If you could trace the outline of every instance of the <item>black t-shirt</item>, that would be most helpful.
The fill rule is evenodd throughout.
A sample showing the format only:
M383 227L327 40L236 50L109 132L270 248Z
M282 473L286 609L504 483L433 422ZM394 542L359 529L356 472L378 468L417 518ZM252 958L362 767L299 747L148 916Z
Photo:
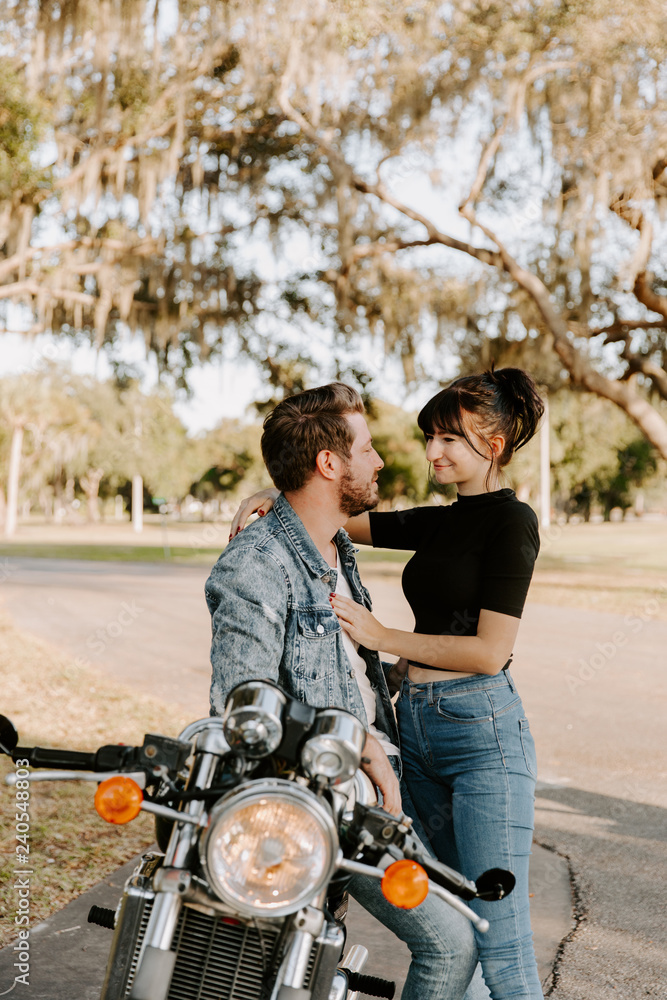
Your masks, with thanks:
M403 590L415 616L415 632L423 634L476 635L480 610L485 609L520 618L539 549L539 535L536 515L528 505L518 500L511 488L473 496L460 496L450 506L420 507L405 511L369 514L373 546L377 547L414 550L415 554L406 565L402 576Z

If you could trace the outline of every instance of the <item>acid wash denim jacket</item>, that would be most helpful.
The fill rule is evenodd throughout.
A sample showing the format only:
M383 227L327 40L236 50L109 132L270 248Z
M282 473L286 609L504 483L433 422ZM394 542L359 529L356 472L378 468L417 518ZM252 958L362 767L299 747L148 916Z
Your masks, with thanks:
M212 661L211 715L222 715L229 690L242 681L261 678L277 682L289 695L316 708L337 707L351 712L368 728L367 718L358 685L343 646L341 625L330 604L329 595L336 587L337 573L322 557L297 514L281 493L270 512L238 533L216 562L204 588L212 622ZM398 733L384 672L377 652L358 648L367 665L367 674L376 695L377 711L375 725L398 747ZM370 596L359 577L354 548L346 532L340 528L334 540L355 601L371 609Z

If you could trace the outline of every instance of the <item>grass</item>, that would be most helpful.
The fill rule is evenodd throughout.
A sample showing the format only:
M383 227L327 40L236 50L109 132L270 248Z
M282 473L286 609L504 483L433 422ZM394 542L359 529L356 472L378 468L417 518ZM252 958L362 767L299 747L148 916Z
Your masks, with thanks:
M166 536L169 546L165 551L161 532L155 524L146 524L142 544L138 544L127 525L104 524L91 529L86 525L57 528L30 524L20 527L16 540L0 542L0 557L69 558L106 561L195 562L214 562L226 544L229 526L226 522L207 523L175 522L169 524ZM618 523L555 525L541 531L542 538L538 569L578 571L593 569L640 572L649 571L667 575L667 521L654 522L638 520ZM409 557L409 553L393 550L376 550L362 545L359 555L360 563L392 563L402 566Z
M567 569L574 572L581 569L597 569L605 571L622 572L631 575L647 571L663 575L667 582L667 521L645 521L638 520L618 523L585 524L560 526L556 525L542 531L541 551L538 563L539 569Z
M22 557L59 559L74 559L90 561L167 563L180 564L212 565L217 559L224 545L214 549L182 546L170 547L166 550L161 546L110 544L69 543L65 544L38 542L32 543L19 542L0 545L0 558Z
M175 736L188 721L179 710L110 683L90 668L79 667L44 643L18 633L4 616L0 620L0 713L10 717L19 731L20 745L57 746L90 751L108 742L140 743L145 732L158 732ZM94 783L65 782L61 783L33 783L30 788L30 868L36 873L31 878L30 914L32 926L87 890L154 841L152 818L143 813L132 823L122 827L110 826L99 817L93 807ZM17 898L15 893L16 849L14 818L14 789L4 785L4 776L15 767L4 755L0 759L0 914L0 948L14 938Z
M667 620L667 522L631 522L553 526L542 533L541 550L529 596L530 601L626 615L640 615L643 619Z

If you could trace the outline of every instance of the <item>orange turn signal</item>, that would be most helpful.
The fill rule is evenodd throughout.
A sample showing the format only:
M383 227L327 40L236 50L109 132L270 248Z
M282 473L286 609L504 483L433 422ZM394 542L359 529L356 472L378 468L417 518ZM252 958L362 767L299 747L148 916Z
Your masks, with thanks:
M407 859L402 859L391 864L386 870L381 882L382 893L388 901L399 908L410 909L419 905L426 897L428 893L428 876L423 867L416 863Z
M140 811L143 798L143 792L137 783L129 777L119 775L107 779L99 784L95 796L95 807L99 815L108 822L116 824L124 824L136 818Z

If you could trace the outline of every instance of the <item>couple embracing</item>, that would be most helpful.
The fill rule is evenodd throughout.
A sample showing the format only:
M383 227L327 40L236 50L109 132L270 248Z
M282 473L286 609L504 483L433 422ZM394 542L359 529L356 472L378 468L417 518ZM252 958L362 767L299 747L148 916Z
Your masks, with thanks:
M291 695L316 707L338 706L356 714L367 730L365 769L379 790L387 811L411 815L415 831L440 860L473 880L490 867L510 868L518 879L514 892L501 902L471 904L491 925L477 940L466 918L431 896L411 912L396 909L383 899L378 883L358 875L352 878L349 893L409 945L413 959L403 992L403 1000L510 1000L543 998L533 951L528 894L528 861L531 848L536 767L534 745L509 664L539 544L535 514L501 483L502 469L535 432L544 408L531 377L521 370L510 368L459 378L427 403L417 418L427 442L426 457L439 484L455 483L458 497L452 505L388 513L372 512L378 501L377 475L384 464L372 444L361 397L341 382L306 391L282 401L265 419L261 452L276 489L258 493L243 504L234 521L230 543L207 580L206 595L213 625L211 712L222 715L227 694L236 683L260 676L278 683ZM359 577L353 542L414 552L403 573L403 590L416 618L414 633L388 628L372 616L370 598ZM398 656L393 664L379 662L378 649ZM263 516L242 531L247 517L256 510ZM396 716L390 699L397 691Z

